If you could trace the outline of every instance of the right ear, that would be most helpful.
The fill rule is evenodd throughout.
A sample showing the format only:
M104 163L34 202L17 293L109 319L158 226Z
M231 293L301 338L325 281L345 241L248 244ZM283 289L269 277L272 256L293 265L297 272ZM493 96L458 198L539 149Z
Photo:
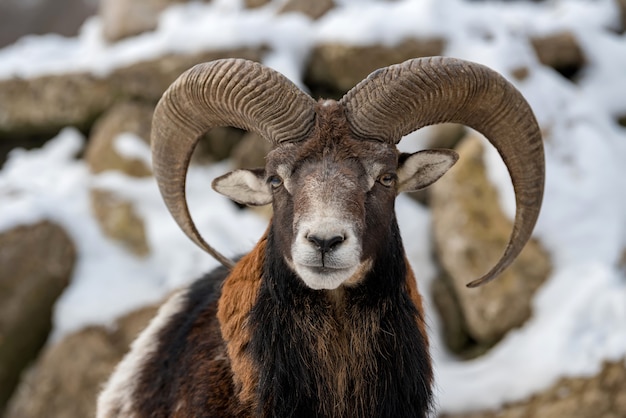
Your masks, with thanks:
M256 206L261 206L271 203L273 199L271 188L266 182L264 169L238 169L216 178L212 181L212 188L219 193L241 204Z

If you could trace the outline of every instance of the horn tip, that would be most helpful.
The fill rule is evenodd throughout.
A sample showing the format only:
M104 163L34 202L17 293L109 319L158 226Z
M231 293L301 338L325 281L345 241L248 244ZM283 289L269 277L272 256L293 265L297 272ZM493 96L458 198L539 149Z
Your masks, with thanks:
M494 280L503 270L502 266L496 266L494 269L480 278L472 281L465 286L468 288L476 288L486 284Z

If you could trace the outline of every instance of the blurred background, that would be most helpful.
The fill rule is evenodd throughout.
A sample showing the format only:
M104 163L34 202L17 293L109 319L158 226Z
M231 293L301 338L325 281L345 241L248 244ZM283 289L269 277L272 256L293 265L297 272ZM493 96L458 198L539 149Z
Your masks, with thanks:
M501 255L510 233L515 207L508 175L498 155L479 133L451 123L422 129L400 142L404 152L429 147L455 148L462 157L452 171L425 192L397 198L397 212L407 252L425 298L436 374L437 416L452 418L523 417L626 418L626 21L626 0L473 1L469 0L0 0L0 417L93 417L96 395L133 340L170 293L218 264L191 243L170 219L152 177L149 146L152 111L161 94L178 75L197 63L227 57L241 57L261 62L281 72L314 97L338 98L375 69L413 58L443 54L482 63L501 73L521 91L535 112L544 136L547 172L545 201L534 237L517 261L495 282L477 289L467 289L464 284L486 272ZM211 179L235 167L261 167L269 145L251 133L222 127L207 134L196 151L186 185L192 214L203 235L229 257L249 250L264 230L271 211L241 208L210 190Z
M86 19L97 13L98 0L64 0L56 2L40 0L3 0L0 4L0 16L2 16L2 25L0 29L0 47L10 45L25 35L55 33L67 36L75 36Z

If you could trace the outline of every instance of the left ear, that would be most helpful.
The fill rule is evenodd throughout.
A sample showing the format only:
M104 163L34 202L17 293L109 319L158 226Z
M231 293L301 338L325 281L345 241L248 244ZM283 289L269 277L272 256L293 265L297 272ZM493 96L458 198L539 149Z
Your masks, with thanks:
M416 191L424 188L432 184L442 176L455 164L458 159L458 154L454 151L447 149L433 149L420 151L412 154L400 154L399 165L397 172L398 180L398 193Z

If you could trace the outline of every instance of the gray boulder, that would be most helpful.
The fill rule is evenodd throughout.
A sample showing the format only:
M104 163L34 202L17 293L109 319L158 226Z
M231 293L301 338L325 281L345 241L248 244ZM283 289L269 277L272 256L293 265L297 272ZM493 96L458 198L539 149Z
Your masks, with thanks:
M584 418L617 418L626 417L626 358L616 361L606 362L599 373L594 376L588 377L563 378L547 389L524 400L503 406L497 410L482 411L454 414L444 414L439 418Z
M151 170L143 160L122 155L117 150L114 143L120 134L129 133L142 140L149 146L152 117L154 106L139 102L121 102L112 107L94 124L85 153L85 160L92 173L98 173L109 170L116 170L135 177L145 177L151 175Z
M137 63L114 70L109 75L101 77L86 73L74 73L36 77L27 79L15 78L0 80L0 139L45 135L52 136L65 126L74 126L87 131L97 118L116 102L131 100L138 100L155 104L169 85L184 71L199 63L229 57L245 58L257 61L261 60L265 48L240 48L231 50L207 51L191 54L171 54L154 59Z
M313 19L318 19L336 6L333 0L317 0L313 1L307 0L289 0L280 8L279 13L298 12L306 15Z
M18 388L7 409L5 418L64 418L91 417L95 416L97 396L115 367L129 349L130 344L156 313L157 308L153 306L138 310L120 319L113 328L97 327L90 327L67 336L58 342L46 348L36 362L23 377Z
M128 250L139 257L149 255L150 249L147 241L144 221L135 209L132 203L125 199L118 196L111 191L94 188L90 191L91 205L92 212L104 234L120 243Z
M574 77L585 64L586 60L584 53L575 35L570 32L561 32L539 37L532 37L531 43L535 51L540 62L545 65L553 68L564 76L570 78Z
M160 13L169 6L179 3L185 2L188 0L135 0L131 1L125 0L100 0L99 14L102 20L103 34L108 41L114 42L124 38L140 34L144 32L154 30L157 26Z
M312 86L313 90L329 91L329 98L339 97L375 70L382 67L402 62L409 59L428 56L441 55L445 46L445 41L439 37L430 39L407 39L394 46L376 45L361 46L336 43L318 44L313 50L309 60L306 77L308 85Z
M471 133L458 145L459 161L446 175L431 187L430 202L432 211L435 245L444 273L445 286L440 286L438 292L449 290L448 302L437 304L444 307L452 301L457 304L462 318L454 318L454 311L444 312L443 317L451 320L457 330L461 322L468 339L486 348L498 341L507 331L524 323L531 316L531 301L535 292L545 280L551 271L550 259L538 242L531 240L514 263L493 282L475 289L465 288L468 281L479 277L495 264L503 252L512 229L512 223L501 210L495 188L487 179L483 159L483 147L475 133ZM456 341L464 339L457 336Z
M44 221L33 225L20 226L0 234L0 303L0 414L14 389L24 368L37 357L39 351L45 343L51 328L52 309L57 299L69 283L76 258L75 248L70 238L61 227L50 222Z

